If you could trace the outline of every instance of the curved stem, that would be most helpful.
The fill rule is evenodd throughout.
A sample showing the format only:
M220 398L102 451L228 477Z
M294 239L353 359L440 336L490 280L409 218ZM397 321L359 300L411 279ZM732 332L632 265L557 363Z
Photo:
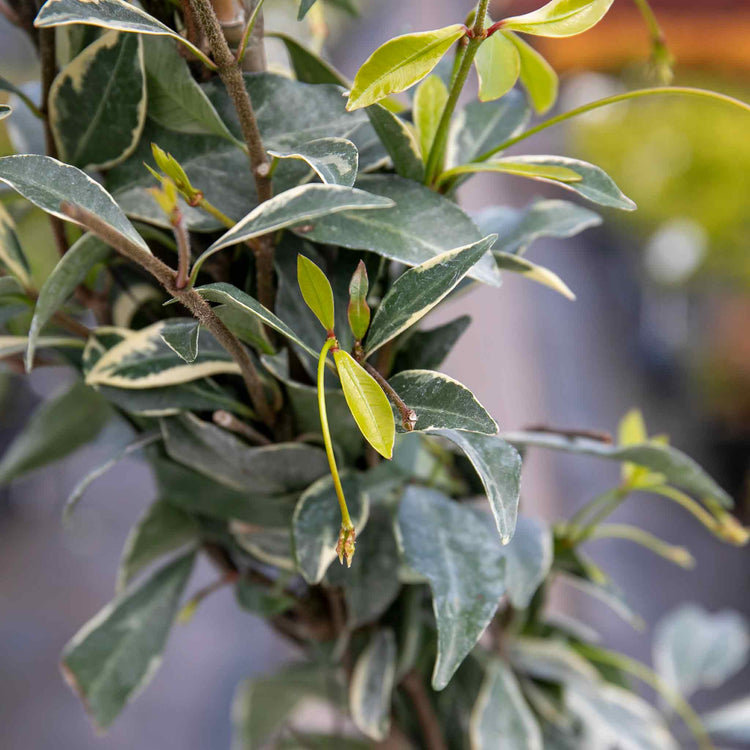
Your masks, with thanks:
M750 113L750 105L736 98L723 94L702 89L689 87L655 87L632 91L604 98L581 106L545 121L513 138L508 139L497 146L477 157L474 161L484 161L495 154L508 148L548 128L604 106L636 98L655 95L682 95L708 98L737 106Z
M589 536L589 540L600 539L619 539L629 541L650 550L657 555L684 568L691 568L695 566L695 560L688 550L683 547L669 544L658 537L643 529L625 524L603 524L593 529Z
M489 0L479 0L474 23L468 43L460 59L460 63L453 79L450 92L447 100L426 161L425 174L425 185L431 185L440 171L452 117L479 47L484 40L484 27Z
M327 458L340 508L342 517L342 528L347 531L354 529L345 499L333 449L326 409L324 376L327 355L330 350L337 347L338 343L336 339L332 337L327 339L320 353L317 371L317 392L321 426Z
M243 33L242 39L237 51L237 62L241 66L248 46L249 41L256 23L257 18L265 0L258 0L258 1L249 18Z

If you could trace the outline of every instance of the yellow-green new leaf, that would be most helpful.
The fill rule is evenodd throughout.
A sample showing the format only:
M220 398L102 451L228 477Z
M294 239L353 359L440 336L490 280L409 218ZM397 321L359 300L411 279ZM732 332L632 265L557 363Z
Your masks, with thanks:
M614 0L552 0L541 8L530 13L505 19L503 25L504 29L548 37L566 37L576 35L586 31L598 23L608 11Z
M357 72L347 104L348 111L368 106L383 99L389 95L406 90L429 74L452 45L466 33L463 25L455 24L441 29L399 36L390 40L374 51Z
M532 178L565 183L581 182L582 176L571 169L554 165L516 161L509 157L509 159L469 163L448 170L439 177L439 184L452 178L464 175L483 172L497 172Z
M380 386L351 355L341 350L336 350L333 354L343 391L349 408L363 435L376 451L386 458L391 459L395 435L395 423L388 399Z
M442 79L436 75L431 75L419 84L416 90L413 107L413 118L416 128L422 156L425 161L429 154L448 96L448 91Z
M575 295L560 277L549 269L533 263L525 258L510 253L494 252L495 261L500 269L520 274L531 280L549 287L571 300L575 300Z
M543 56L519 37L508 31L505 36L516 46L520 59L520 79L536 112L541 115L548 111L554 104L558 96L559 81L556 72Z
M479 81L479 99L484 102L496 100L503 96L513 87L519 76L521 69L521 62L519 52L513 43L503 35L496 33L484 40L479 48L474 61Z
M331 332L334 328L334 303L332 287L322 270L314 262L299 253L297 260L297 269L298 283L303 297L306 303L316 316L325 330Z

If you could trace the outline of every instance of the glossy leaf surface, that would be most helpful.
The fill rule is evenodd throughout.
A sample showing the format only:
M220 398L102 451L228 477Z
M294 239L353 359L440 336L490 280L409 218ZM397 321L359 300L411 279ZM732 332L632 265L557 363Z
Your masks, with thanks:
M581 33L596 25L607 12L614 0L552 0L539 9L523 15L504 19L503 28L524 33L549 37L566 37Z
M495 33L483 41L478 50L474 62L479 80L479 99L483 102L493 101L505 95L515 84L520 74L521 64L519 53L514 44L507 39L503 34Z
M305 302L317 317L325 331L330 332L334 330L335 318L333 292L329 281L321 269L313 262L300 253L297 257L297 278L299 287Z
M267 150L270 156L282 159L296 159L307 163L315 172L323 183L348 187L353 187L356 178L358 165L358 149L350 140L343 138L320 138L283 149L277 148Z

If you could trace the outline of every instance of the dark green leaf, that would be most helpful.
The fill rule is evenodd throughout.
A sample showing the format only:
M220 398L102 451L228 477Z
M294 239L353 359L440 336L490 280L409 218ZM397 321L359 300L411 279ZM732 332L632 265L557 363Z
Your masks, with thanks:
M517 637L508 642L506 655L516 671L544 681L558 682L567 686L576 685L595 685L599 683L599 675L593 665L574 650L565 642L548 639L527 637Z
M539 586L546 578L549 573L553 556L552 534L543 522L537 519L519 517L513 537L508 544L500 549L506 561L506 583L509 600L514 607L521 609L528 607L534 594Z
M496 434L498 429L497 424L478 401L470 390L457 381L444 374L427 370L411 370L400 372L388 381L406 405L416 411L417 419L414 430L445 429L467 430L490 435Z
M397 279L384 298L373 319L366 341L366 352L369 356L381 346L411 326L423 317L450 292L482 257L497 239L492 235L477 242L442 253L414 268L409 269Z
M442 429L431 432L449 439L461 449L474 467L485 489L488 499L502 543L506 544L510 541L515 528L520 487L521 459L518 453L512 446L496 435L484 435L477 433Z
M65 457L96 437L109 419L111 412L104 401L96 392L79 381L68 390L47 401L38 407L21 432L9 446L0 462L0 485L40 467Z
M420 182L424 179L424 164L421 157L419 144L411 126L385 107L377 103L367 107L365 111L375 131L392 160L396 173L402 177L413 181Z
M65 66L55 79L50 91L49 119L62 161L87 169L108 169L125 159L135 148L142 131L146 115L146 80L143 64L142 42L139 36L112 31L103 35Z
M657 672L664 682L677 692L687 698L700 688L717 688L746 665L750 648L750 631L746 622L740 613L728 610L712 614L695 604L684 604L660 620L654 631L653 660Z
M543 745L541 732L535 716L524 698L517 680L507 665L497 659L490 664L471 716L470 737L473 750L494 750L502 746L509 750L542 750Z
M194 363L198 355L200 322L195 319L172 319L164 321L160 331L161 338L179 357L189 364Z
M297 18L298 21L302 21L311 8L315 4L316 0L300 0Z
M295 561L297 568L308 583L317 584L322 580L328 568L336 557L336 546L341 526L341 515L332 477L324 477L307 488L298 501L292 521L292 535ZM369 511L367 497L362 493L356 476L352 474L343 474L341 478L342 486L358 537L364 529Z
M239 579L235 586L235 594L238 605L244 610L265 618L271 618L288 610L295 605L295 599L283 593L270 590L243 577Z
M573 203L561 200L537 200L521 210L500 206L486 209L479 213L475 220L483 231L497 233L499 237L492 250L500 252L522 255L536 239L547 237L564 238L573 236L588 228L601 224L601 217L588 209Z
M0 120L1 120L9 116L12 112L12 107L5 104L0 104Z
M27 287L31 285L31 270L29 262L24 252L17 234L15 222L3 205L0 202L0 261L21 284Z
M0 158L0 182L4 182L46 212L63 219L70 220L59 211L61 202L70 201L95 214L117 232L149 253L148 247L110 195L97 182L75 167L60 162L48 156L25 154Z
M135 695L152 679L160 663L169 632L176 614L180 598L192 570L194 557L192 553L182 557L159 571L141 586L120 595L84 626L66 646L62 656L62 669L66 680L79 696L96 726L101 729L106 729Z
M344 212L319 219L312 224L295 230L299 235L315 242L337 245L352 249L369 250L387 258L412 266L419 265L445 251L481 241L482 236L467 215L452 202L419 184L393 175L362 175L357 184L363 190L392 199L396 205L386 211ZM500 286L500 275L492 258L488 254L468 273L469 277L494 286Z
M413 369L436 369L441 365L471 321L470 316L462 316L446 324L425 330L419 330L404 336L396 357L394 368L397 371Z
M85 234L64 254L40 290L29 332L29 343L26 358L26 368L29 372L33 365L34 353L38 337L42 329L65 302L75 289L86 277L93 267L107 259L111 253L111 249L94 235Z
M140 518L129 534L124 546L118 572L117 590L121 591L144 569L159 558L197 540L199 528L195 520L188 514L165 501L159 500L152 504Z
M404 492L399 509L398 524L405 562L429 580L438 632L438 653L431 684L436 691L446 686L456 670L475 645L496 612L500 598L505 592L505 563L497 554L498 544L496 534L469 508L461 505L433 490L411 485Z
M268 336L260 318L253 316L248 316L246 312L228 304L215 305L213 311L232 332L243 342L265 354L274 354L275 348L270 342Z
M618 446L582 437L568 437L547 433L519 432L503 434L503 438L517 446L537 446L561 451L595 456L608 459L636 464L663 475L669 483L681 488L702 498L711 498L727 508L732 506L732 499L697 463L679 450L668 445L653 442L624 446Z
M345 77L314 52L289 35L279 32L266 32L266 37L277 38L284 44L297 80L301 82L313 84L334 84L349 88L351 84Z
M358 153L357 148L350 140L343 138L322 138L281 149L269 149L268 153L273 157L283 159L297 159L305 162L313 169L323 183L353 187L356 178L358 165Z
M166 451L173 459L221 484L257 496L284 495L301 492L317 479L327 474L328 466L324 452L317 448L300 443L278 443L270 446L250 447L231 433L189 414L161 420Z
M360 655L354 667L349 690L349 702L351 717L358 729L371 739L378 742L385 739L390 729L391 695L394 685L397 650L394 634L390 629L380 629L373 634L368 644Z
M295 562L293 557L291 532L288 526L259 528L257 525L240 521L231 521L229 528L235 540L243 550L263 563L293 574L296 570Z
M452 167L470 162L523 130L529 122L531 115L527 102L521 92L512 90L500 99L490 102L471 102L459 113L451 127L447 152L447 164Z

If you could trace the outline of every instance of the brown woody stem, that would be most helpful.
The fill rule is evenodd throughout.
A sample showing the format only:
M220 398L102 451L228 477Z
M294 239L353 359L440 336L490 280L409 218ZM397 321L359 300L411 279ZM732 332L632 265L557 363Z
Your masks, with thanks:
M178 251L178 269L175 284L178 289L184 289L188 283L190 272L190 257L191 257L189 236L185 226L182 214L179 209L175 209L170 218Z
M249 442L256 445L268 445L272 443L267 437L226 410L216 410L212 416L213 422L218 426L242 436Z
M75 204L63 202L60 207L61 212L90 231L112 247L125 257L139 265L159 281L166 291L180 302L211 332L239 367L254 409L264 423L271 427L275 421L275 416L267 400L262 382L248 352L236 337L217 316L207 302L192 288L179 289L176 285L176 272L166 264L114 230L97 216Z
M401 684L404 690L408 695L414 707L417 719L421 728L425 746L429 750L448 750L439 721L420 676L417 672L411 671L405 675Z
M412 431L417 421L417 415L415 411L406 405L393 388L377 369L364 360L361 364L370 375L376 380L388 397L391 402L395 405L401 415L403 428L408 431Z
M272 197L272 187L269 163L251 101L245 85L241 69L230 49L210 0L190 0L199 25L206 37L213 57L217 65L219 74L235 107L247 148L251 171L255 182L258 202L262 203ZM274 250L272 236L262 237L255 252L256 266L257 292L260 303L272 310L274 305L273 278L273 262Z

